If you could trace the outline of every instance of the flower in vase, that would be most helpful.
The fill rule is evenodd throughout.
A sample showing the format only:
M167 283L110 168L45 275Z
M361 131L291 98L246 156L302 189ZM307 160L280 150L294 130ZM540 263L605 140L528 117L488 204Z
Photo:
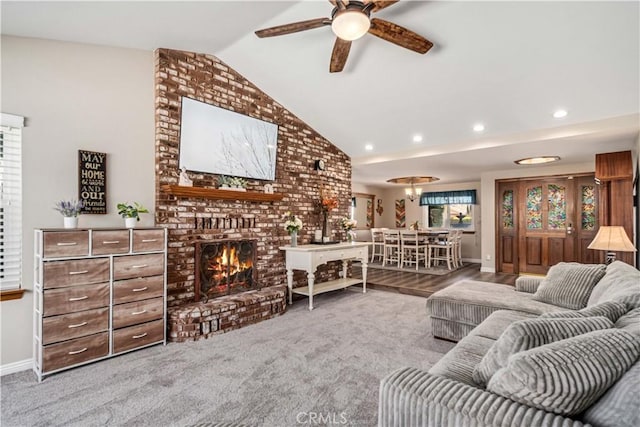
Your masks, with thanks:
M54 206L54 209L61 213L65 217L76 217L81 214L81 210L84 206L84 202L81 200L70 199L69 201L63 200L56 202Z
M357 225L357 220L346 217L344 217L340 219L340 224L341 228L345 231L350 231L354 229Z
M330 191L323 189L320 193L320 207L321 211L326 213L330 212L338 207L338 198Z
M290 212L286 212L284 216L285 220L284 225L284 229L290 234L297 232L302 228L303 224L300 219Z

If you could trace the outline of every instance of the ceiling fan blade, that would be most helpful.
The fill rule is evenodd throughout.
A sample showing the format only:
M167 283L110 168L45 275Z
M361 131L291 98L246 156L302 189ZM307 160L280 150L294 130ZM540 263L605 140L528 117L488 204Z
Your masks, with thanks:
M335 42L331 58L330 67L330 73L338 72L342 71L346 63L350 49L351 45L351 41L346 41L336 37L336 42Z
M255 33L259 38L278 36L307 30L317 28L331 24L331 20L327 18L319 18L277 26L255 31Z
M344 10L349 2L349 0L329 0L329 1L334 7L338 7L340 10Z
M371 12L376 12L383 9L388 7L398 2L400 0L379 0L375 1L375 0L371 2L374 4L373 9L372 7Z
M378 18L373 18L371 21L371 26L368 33L405 48L422 54L426 53L433 45L433 43L416 33L398 25Z

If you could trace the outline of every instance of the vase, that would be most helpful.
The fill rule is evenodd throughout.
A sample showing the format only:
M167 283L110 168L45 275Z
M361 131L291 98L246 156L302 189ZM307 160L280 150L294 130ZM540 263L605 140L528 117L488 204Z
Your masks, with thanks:
M328 213L325 211L323 211L322 236L324 237L322 238L323 242L327 242L331 241L330 235L331 233L330 228L329 230Z
M292 247L296 247L297 245L297 240L298 236L297 231L290 232L291 240L290 246Z
M137 219L135 218L125 218L125 224L126 228L134 228L136 227Z
M64 217L64 228L69 229L77 228L78 224L78 217L76 216L72 217Z
M346 232L347 240L347 242L351 243L351 242L355 241L355 232L350 230Z

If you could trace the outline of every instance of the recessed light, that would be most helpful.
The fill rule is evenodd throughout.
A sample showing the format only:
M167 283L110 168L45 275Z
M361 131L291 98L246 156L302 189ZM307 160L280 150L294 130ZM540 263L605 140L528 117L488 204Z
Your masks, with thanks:
M419 143L423 141L423 139L422 135L418 134L417 134L413 136L413 142L415 143Z
M553 113L553 117L556 118L562 118L566 117L568 113L566 110L562 109L558 109Z
M366 144L364 148L365 148L366 151L372 151L374 147L373 146L372 144Z
M476 132L482 132L486 129L485 128L484 124L480 123L476 123L473 127L473 130Z
M520 159L513 162L520 165L534 165L547 163L554 162L560 160L560 156L540 156L538 157L532 157Z

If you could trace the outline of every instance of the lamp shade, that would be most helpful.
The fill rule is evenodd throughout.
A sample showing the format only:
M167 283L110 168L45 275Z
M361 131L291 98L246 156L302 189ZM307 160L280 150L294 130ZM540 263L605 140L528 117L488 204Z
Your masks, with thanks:
M636 250L626 233L624 228L621 226L601 226L598 231L593 241L589 244L588 249L601 250L615 252L635 252Z

